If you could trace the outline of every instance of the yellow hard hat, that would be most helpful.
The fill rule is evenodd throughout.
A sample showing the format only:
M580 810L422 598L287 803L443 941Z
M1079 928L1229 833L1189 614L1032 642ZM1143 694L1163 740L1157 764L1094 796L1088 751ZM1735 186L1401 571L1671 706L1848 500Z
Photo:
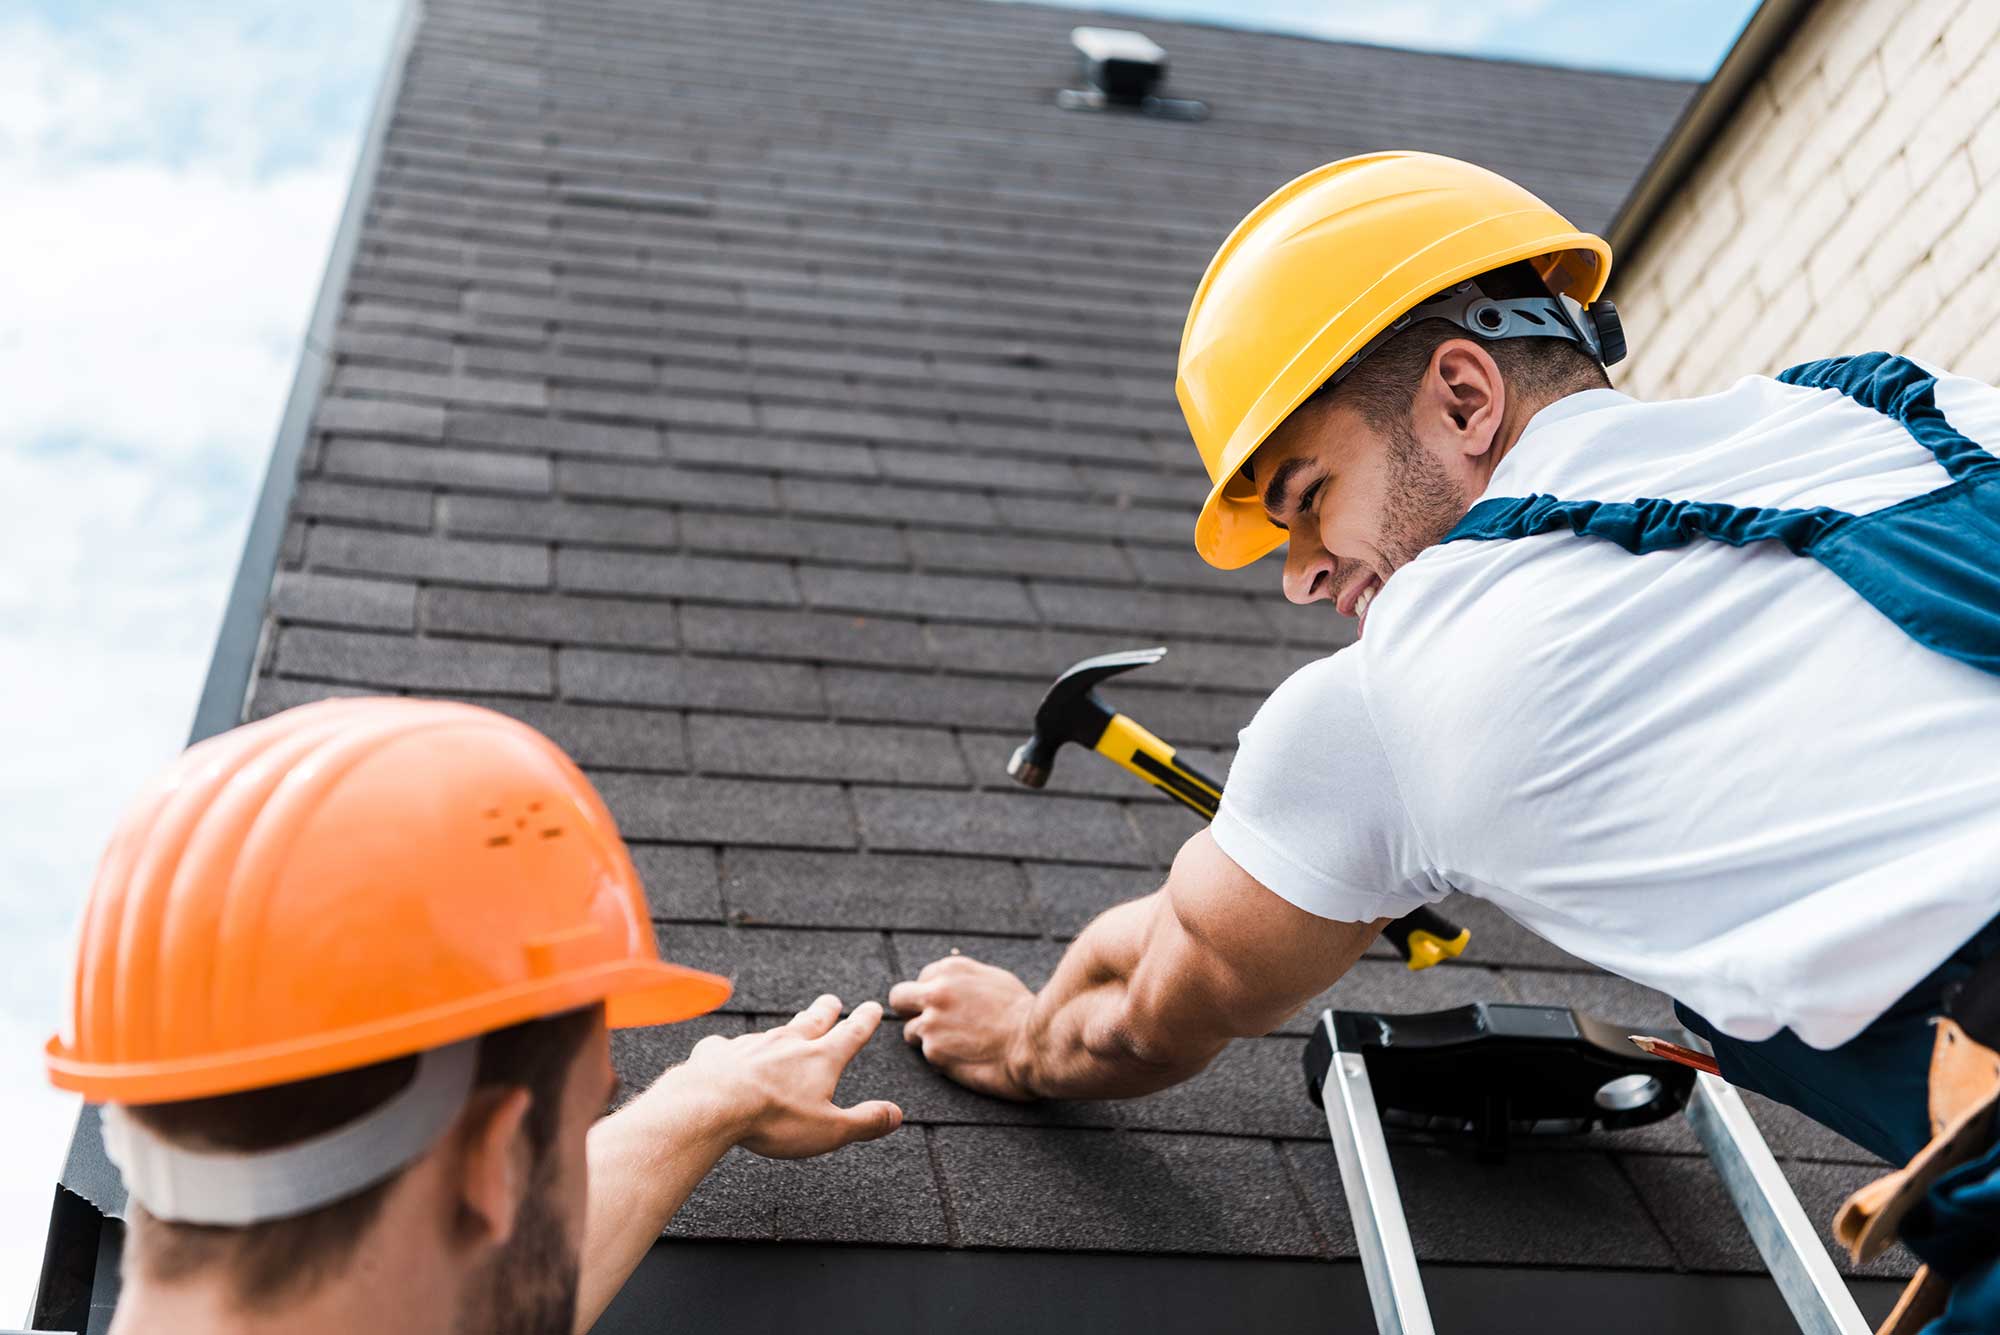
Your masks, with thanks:
M1213 485L1196 524L1196 549L1213 566L1235 570L1280 546L1286 535L1270 523L1242 469L1252 454L1293 410L1406 312L1453 286L1512 263L1530 261L1554 295L1586 305L1597 300L1608 278L1612 254L1605 240L1576 228L1531 192L1489 170L1447 157L1416 152L1385 152L1335 161L1295 179L1257 206L1221 245L1194 295L1182 336L1175 387L1183 413Z

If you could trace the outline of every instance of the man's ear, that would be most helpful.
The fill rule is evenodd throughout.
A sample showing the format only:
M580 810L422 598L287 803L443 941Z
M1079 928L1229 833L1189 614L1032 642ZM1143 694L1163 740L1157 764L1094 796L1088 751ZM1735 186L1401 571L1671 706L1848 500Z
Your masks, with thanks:
M533 1153L524 1122L533 1097L526 1088L517 1086L475 1091L457 1125L456 1188L462 1240L474 1246L502 1246L510 1239L533 1177Z
M1506 404L1506 384L1496 362L1484 348L1466 338L1446 341L1435 351L1418 408L1435 414L1435 423L1455 439L1458 450L1470 458L1485 455L1498 435Z

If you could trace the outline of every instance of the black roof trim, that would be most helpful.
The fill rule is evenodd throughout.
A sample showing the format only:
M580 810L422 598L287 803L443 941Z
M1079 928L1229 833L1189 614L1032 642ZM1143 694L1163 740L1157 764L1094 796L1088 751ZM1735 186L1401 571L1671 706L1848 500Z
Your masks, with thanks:
M664 1311L673 1311L675 1327L696 1330L813 1330L821 1335L906 1330L950 1330L956 1335L1013 1335L1024 1330L1146 1335L1255 1329L1265 1335L1359 1329L1370 1306L1359 1262L1016 1251L944 1251L879 1247L668 1241L655 1245L594 1329L595 1335L656 1335ZM1422 1273L1438 1329L1496 1335L1602 1335L1680 1335L1693 1330L1783 1330L1793 1325L1776 1285L1765 1274L1711 1274L1430 1265ZM1900 1290L1900 1280L1849 1280L1850 1288L1871 1324L1887 1314Z
M1628 267L1670 199L1684 184L1735 115L1754 84L1780 52L1814 6L1817 0L1763 0L1714 74L1689 103L1620 208L1606 236L1620 265Z

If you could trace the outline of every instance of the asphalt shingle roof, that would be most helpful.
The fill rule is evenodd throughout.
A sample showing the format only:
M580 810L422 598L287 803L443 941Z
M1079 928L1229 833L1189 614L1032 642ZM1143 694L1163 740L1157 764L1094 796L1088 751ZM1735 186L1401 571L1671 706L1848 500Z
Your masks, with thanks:
M1329 158L1388 145L1447 150L1513 174L1587 227L1604 225L1691 90L1688 85L1135 20L1172 53L1172 92L1212 104L1203 124L1057 110L1076 12L958 0L431 1L398 99L291 516L250 712L357 690L455 694L513 713L550 733L592 773L632 842L669 955L737 979L724 1015L615 1042L625 1079L642 1083L701 1037L784 1016L825 989L859 1003L954 945L1043 980L1069 937L1100 908L1151 888L1196 820L1084 755L1066 755L1048 794L1014 788L1002 766L1052 674L1087 653L1162 640L1170 658L1111 691L1136 717L1218 766L1265 691L1349 635L1327 611L1284 604L1268 566L1226 576L1194 558L1189 535L1204 481L1172 397L1172 366L1185 303L1212 252L1241 214L1278 183ZM848 1091L902 1100L910 1123L890 1140L801 1165L731 1155L670 1227L673 1238L1330 1258L1355 1255L1332 1155L1298 1073L1305 1019L1239 1044L1188 1086L1131 1103L1023 1108L979 1098L936 1079L889 1027L855 1064ZM1395 1156L1420 1253L1439 1261L1729 1271L1758 1267L1687 1132L1676 1125L1521 1155L1496 1170L1414 1141ZM1474 903L1452 908L1479 932L1470 963L1414 975L1378 956L1327 997L1351 1007L1420 1010L1478 998L1579 1004L1615 1020L1666 1021L1665 1000L1589 970ZM1867 1155L1768 1108L1764 1119L1817 1214L1868 1173Z

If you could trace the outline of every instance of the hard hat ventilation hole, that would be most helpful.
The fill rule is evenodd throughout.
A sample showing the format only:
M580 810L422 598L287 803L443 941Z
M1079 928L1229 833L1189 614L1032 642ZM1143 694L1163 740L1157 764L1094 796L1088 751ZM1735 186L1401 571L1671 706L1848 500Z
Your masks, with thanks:
M1080 89L1062 89L1056 95L1056 104L1063 109L1096 111L1115 108L1166 119L1194 121L1205 118L1209 109L1203 102L1159 97L1156 91L1165 78L1168 64L1165 51L1142 32L1080 25L1070 32L1086 86Z
M525 804L525 813L511 816L512 830L524 835L532 829L536 838L551 839L562 836L565 832L564 826L542 823L559 817L559 813L544 813L546 804L539 799ZM511 818L503 806L485 809L484 816L501 823L503 832L489 836L485 841L487 847L501 847L512 846L516 835L505 831L506 822ZM530 820L534 816L540 816L539 820Z

